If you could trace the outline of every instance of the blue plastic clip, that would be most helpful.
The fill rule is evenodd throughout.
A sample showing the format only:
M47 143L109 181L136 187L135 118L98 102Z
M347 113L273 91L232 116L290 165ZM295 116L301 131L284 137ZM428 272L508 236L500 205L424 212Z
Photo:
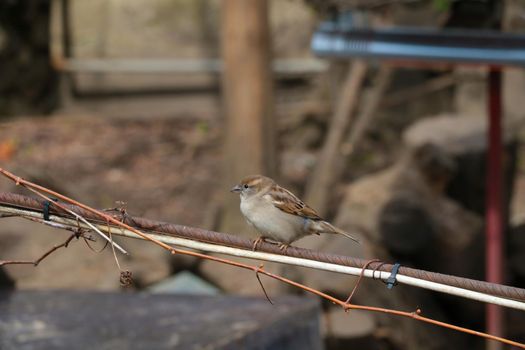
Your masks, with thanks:
M386 281L387 287L388 289L392 289L397 283L396 277L399 269L401 265L399 263L395 263L392 268L391 274L390 275Z
M46 200L46 201L43 202L43 217L44 221L49 221L49 211L51 202ZM51 198L54 202L58 201L57 199L53 198Z

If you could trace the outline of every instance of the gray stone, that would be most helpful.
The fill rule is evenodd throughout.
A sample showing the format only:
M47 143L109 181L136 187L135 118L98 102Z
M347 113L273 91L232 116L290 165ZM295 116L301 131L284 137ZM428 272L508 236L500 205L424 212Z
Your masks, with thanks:
M485 151L487 143L487 118L482 114L481 116L472 114L465 115L449 114L442 114L422 119L410 126L403 135L403 142L411 149L416 149L428 143L432 144L442 149L447 153L453 155ZM504 138L507 142L514 139L516 131L519 130L519 126L523 124L523 120L515 119L509 119L503 124Z
M175 275L165 279L147 288L147 291L154 293L187 294L210 295L215 295L220 294L220 290L211 284L190 272L186 271L183 271Z
M368 336L372 336L376 327L376 322L371 312L360 310L349 310L348 312L344 312L341 307L334 307L336 306L328 308L323 319L322 326L323 336L326 337L342 339L367 337Z
M201 274L209 281L224 291L238 295L261 296L265 296L256 278L255 272L247 270L242 270L238 268L208 260L204 260L199 266ZM293 289L288 285L274 279L260 275L260 277L265 289L271 298L277 295L281 295L289 293ZM271 272L282 275L285 270L285 266L276 263L264 262L264 266L265 270ZM253 266L258 266L262 263L259 261L241 258L235 258L233 260ZM284 277L290 277L288 274Z

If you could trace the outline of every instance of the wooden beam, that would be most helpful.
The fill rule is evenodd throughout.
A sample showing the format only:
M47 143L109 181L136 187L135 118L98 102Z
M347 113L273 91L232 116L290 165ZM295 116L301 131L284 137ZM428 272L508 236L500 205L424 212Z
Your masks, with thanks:
M341 158L341 146L356 109L359 104L359 95L366 75L367 65L364 61L358 61L354 62L345 79L337 103L333 118L324 144L312 177L309 181L306 192L306 202L318 211L321 215L325 214L330 191L330 187L335 178L334 173L337 167L337 163Z
M268 2L264 0L222 0L222 27L221 40L224 69L222 80L224 108L226 123L224 163L225 186L231 186L247 175L257 173L264 174L271 177L275 177L275 125L272 107L272 81L270 65L270 34L268 16ZM230 194L225 201L222 228L227 231L247 231L239 210L239 198Z

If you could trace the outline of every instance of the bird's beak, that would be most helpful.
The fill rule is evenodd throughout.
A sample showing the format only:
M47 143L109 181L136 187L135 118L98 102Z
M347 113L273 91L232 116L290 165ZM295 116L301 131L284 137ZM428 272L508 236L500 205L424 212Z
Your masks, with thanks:
M232 188L231 188L230 192L234 193L236 192L240 192L242 191L242 187L240 185L236 185Z

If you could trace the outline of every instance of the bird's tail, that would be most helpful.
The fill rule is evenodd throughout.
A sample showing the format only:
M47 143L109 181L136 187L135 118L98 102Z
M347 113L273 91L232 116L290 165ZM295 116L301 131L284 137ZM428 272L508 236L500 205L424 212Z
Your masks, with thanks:
M359 240L348 233L340 229L325 221L320 221L318 222L319 226L319 232L323 233L340 234L358 243L359 243Z

